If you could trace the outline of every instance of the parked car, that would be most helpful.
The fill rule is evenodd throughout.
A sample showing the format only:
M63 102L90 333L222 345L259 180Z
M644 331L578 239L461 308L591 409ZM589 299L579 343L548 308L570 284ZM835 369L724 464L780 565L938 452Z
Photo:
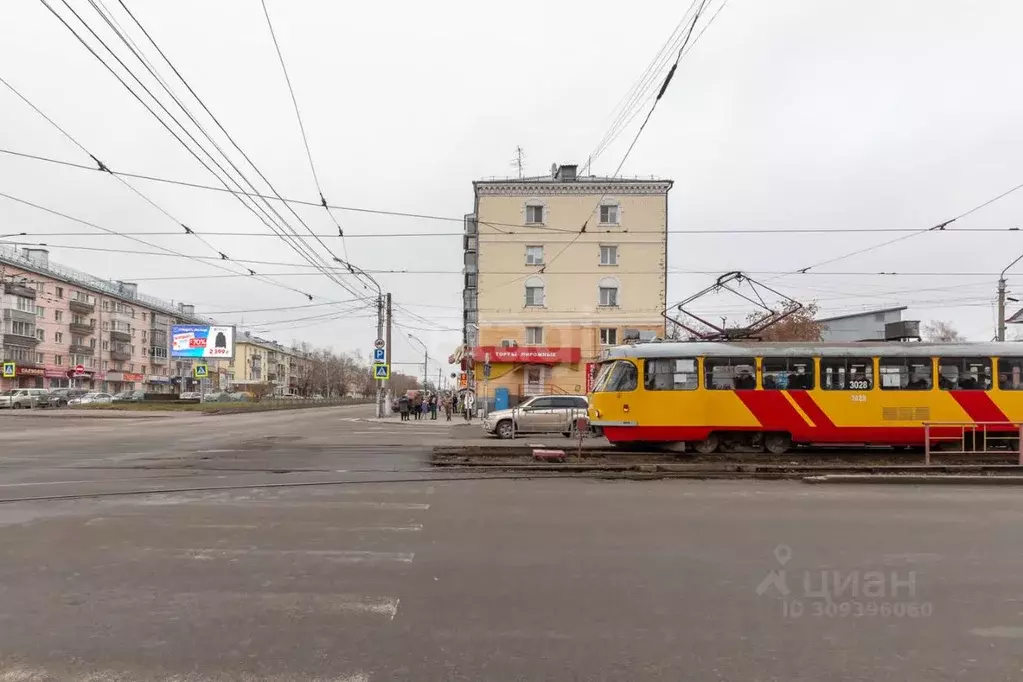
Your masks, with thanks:
M252 393L246 392L236 392L230 394L231 400L233 402L247 402L252 401L253 397L254 397Z
M201 400L202 396L201 392L181 392L178 397L181 400Z
M98 404L108 404L113 401L113 397L110 393L94 392L90 392L83 395L69 400L69 405L73 406L77 405Z
M81 389L59 388L50 390L46 396L40 397L37 407L66 407L72 399L85 395L88 391Z
M123 402L140 402L144 396L144 391L127 390L116 393L113 396L112 402L118 403Z
M232 399L231 394L225 391L219 392L212 392L201 396L202 402L230 402Z
M512 438L518 434L561 433L567 437L571 436L575 430L575 422L579 417L587 418L588 400L586 396L578 395L560 395L556 396L537 396L527 400L515 408L493 412L483 419L483 428L487 433L496 435L501 438Z
M37 406L41 397L48 395L46 389L30 388L15 388L0 393L0 408L10 408L14 409L29 408Z

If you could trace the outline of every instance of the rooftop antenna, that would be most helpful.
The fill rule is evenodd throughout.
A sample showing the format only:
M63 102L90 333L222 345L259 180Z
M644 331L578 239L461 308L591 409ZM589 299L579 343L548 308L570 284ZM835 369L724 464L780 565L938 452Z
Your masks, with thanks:
M520 180L523 176L523 165L525 154L523 148L520 146L516 146L515 151L515 157L510 164L517 169L517 175Z

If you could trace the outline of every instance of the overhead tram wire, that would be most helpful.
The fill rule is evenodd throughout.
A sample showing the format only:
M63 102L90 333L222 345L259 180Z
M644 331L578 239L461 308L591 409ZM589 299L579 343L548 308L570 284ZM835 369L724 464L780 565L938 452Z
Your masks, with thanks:
M955 216L933 226L920 230L916 230L908 234L877 244L850 252L812 265L779 275L772 279L797 274L808 274L810 270L868 252L899 242L928 233L945 231L949 225L993 203L1002 199L1023 188L1023 182L996 195Z
M209 116L234 147L267 186L276 198L280 200L311 236L315 233L296 211L281 196L275 187L213 113L180 72L151 35L122 0L118 0L123 9L142 32L192 96ZM274 211L283 224L290 232L290 238L297 240L293 243L298 245L298 232L278 213ZM321 240L317 238L318 242L336 262L349 265L346 259L342 260ZM330 278L353 295L360 295L337 277ZM315 259L319 260L325 268L329 267L328 262L313 249L309 249ZM255 193L257 189L232 163L232 165ZM264 203L273 210L268 201L264 198ZM349 272L355 276L354 268L349 268ZM213 142L211 137L202 129L207 138ZM183 110L190 114L185 107L179 103ZM229 161L229 157L221 151ZM303 243L301 247L309 247Z
M29 99L1 76L0 82L47 122L94 161L101 170L106 168L105 164L67 131L59 125ZM124 179L108 172L114 178L182 228L186 234L190 234L196 237L223 260L232 261L223 251L214 246L201 235L181 222L147 196ZM184 255L179 252L128 234L72 218L33 203L8 195L2 195L9 199L35 208L53 213L100 230L105 233L111 234L178 255ZM247 269L247 273L241 273L277 287L298 293L312 300L312 296L308 293L283 284ZM223 266L216 266L220 269L231 273L236 271Z
M241 203L272 231L276 233L309 263L314 263L315 253L306 251L306 245L299 240L289 241L289 236L284 227L294 231L265 199L266 208L251 199L251 205L242 198L244 191L241 185L168 109L121 59L65 0L61 0L78 20L144 91L182 131L202 153L243 193L235 195ZM174 138L209 172L229 191L234 194L224 179L215 171L170 126L85 40L46 0L39 0L69 31ZM167 92L171 97L222 155L227 162L255 193L256 188L221 149L191 113L182 105L173 92ZM354 295L359 295L325 270L320 271ZM274 213L284 226L276 226L270 212ZM143 60L133 52L144 64ZM121 34L114 28L115 33Z
M97 12L102 17L109 27L121 40L128 48L131 53L138 59L154 79L160 84L163 89L199 130L214 147L218 151L241 178L255 191L255 187L241 171L231 160L229 156L223 150L190 111L182 102L169 86L159 73L155 69L155 68L144 55L134 42L120 26L112 15L110 16L101 11L94 0L89 0L90 3ZM212 155L205 149L201 145L184 127L179 121L170 114L167 110L144 85L142 85L138 78L129 69L129 72L135 79L146 91L164 110L180 128L188 134L190 138L221 170L226 175L230 176L223 167L214 160ZM301 255L309 262L311 262L310 257L314 259L319 257L314 251L305 244L297 241L295 241L289 245ZM295 230L287 222L276 210L265 201L264 202L281 223L281 230L285 229L290 230L292 234L297 234ZM111 55L121 63L122 67L127 68L124 64L102 40L98 38L95 32L79 17L79 19L104 46ZM264 223L287 243L291 236L290 234L278 232L269 224L264 221ZM262 175L257 167L246 156L245 158L249 163L264 180L269 186L269 182ZM329 277L344 288L347 286L336 278L330 277L328 273L324 272ZM242 153L245 156L244 152L234 142L229 134L228 137ZM139 23L129 11L129 16L141 27ZM266 216L273 222L273 218L270 218L269 214L263 211ZM145 34L149 37L152 43L152 38L142 29ZM348 288L349 293L355 294L356 293ZM303 250L307 250L307 253L303 253ZM64 0L66 6L67 4L66 0ZM216 121L219 127L219 121ZM224 130L225 135L228 133Z
M665 43L613 110L613 121L596 146L587 157L586 162L587 172L591 172L590 163L603 152L613 136L619 131L625 120L634 109L638 110L642 97L653 83L657 82L682 36L684 32L684 27L698 0L693 0Z
M43 156L24 153L0 148L0 153L94 172L103 170L115 175L209 191L234 194L238 196L256 198L290 204L319 207L321 202L283 197L221 187L150 175L98 168ZM332 210L439 221L463 223L464 217L441 216L437 215L328 204L328 208ZM523 229L525 225L492 221L479 221L479 224L494 227L510 227ZM534 233L538 230L559 232L576 233L573 229L544 226L529 227Z
M724 0L710 18L704 25L701 30L688 44L681 52L681 59L684 59L692 50L707 30L714 22L720 13L728 3L728 0ZM622 132L628 129L634 119L642 110L642 106L637 106L623 125L622 124L599 152L602 153L615 142ZM645 101L648 101L653 95L652 91Z
M707 0L700 0L700 4L689 25L689 29L676 57L675 61L664 80L656 97L644 120L611 177L612 182L618 176L626 161L635 147L668 87L676 70L686 45L690 38L702 12ZM599 209L607 193L606 189L601 195L574 238L539 269L539 273L545 273L548 267L561 255L575 243L586 231L590 220Z
M343 229L330 210L322 189L312 156L306 132L295 93L269 13L266 1L262 0L262 5L270 34L274 44L294 108L313 179L323 207L337 228L340 237L342 241L342 248L345 261L349 260L345 241ZM317 240L326 248L317 235Z

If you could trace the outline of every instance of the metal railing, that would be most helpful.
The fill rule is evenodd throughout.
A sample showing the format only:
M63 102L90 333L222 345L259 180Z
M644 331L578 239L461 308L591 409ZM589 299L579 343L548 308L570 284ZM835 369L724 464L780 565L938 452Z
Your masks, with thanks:
M924 456L926 465L931 465L931 455L937 445L942 453L970 455L990 455L1010 452L1018 455L1018 463L1023 467L1023 422L1008 422L987 421L983 422L924 422ZM957 445L958 449L943 447L953 444Z

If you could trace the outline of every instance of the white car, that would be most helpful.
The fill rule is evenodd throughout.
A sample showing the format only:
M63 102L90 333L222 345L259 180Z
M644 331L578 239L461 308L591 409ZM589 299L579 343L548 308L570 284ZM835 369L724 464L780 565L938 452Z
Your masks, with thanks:
M0 393L0 408L10 408L14 409L35 407L39 402L40 398L47 396L49 392L44 389L28 388L15 388Z
M68 404L71 405L98 404L107 404L112 402L113 397L110 393L94 392L89 392L82 396L70 400Z
M513 438L519 434L561 433L567 437L572 436L576 428L576 420L580 418L587 419L588 399L583 395L558 395L554 396L537 396L527 400L515 408L492 412L483 419L483 427L486 432L504 439Z

